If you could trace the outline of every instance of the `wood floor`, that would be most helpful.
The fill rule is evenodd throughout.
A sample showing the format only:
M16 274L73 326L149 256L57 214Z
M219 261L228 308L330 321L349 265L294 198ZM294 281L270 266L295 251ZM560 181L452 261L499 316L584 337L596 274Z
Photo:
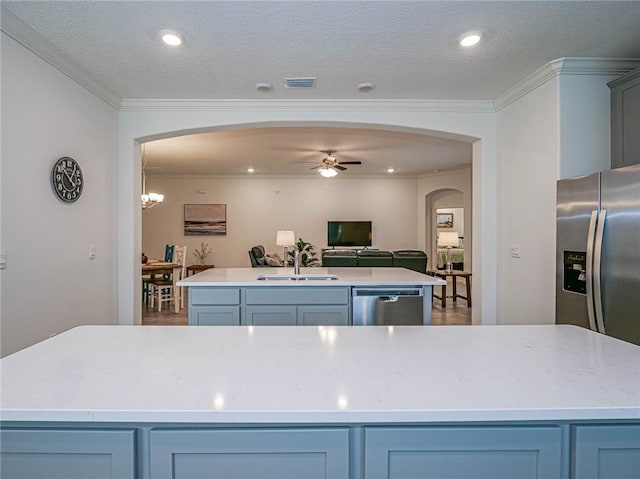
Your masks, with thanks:
M454 304L451 298L447 298L446 308L442 308L441 301L434 298L432 310L432 325L471 325L471 308L468 308L465 300L458 299ZM187 325L188 321L187 308L182 309L180 313L174 313L172 306L163 306L163 310L159 313L146 307L143 307L142 316L142 325ZM458 278L458 291L464 291L464 280ZM452 287L448 286L447 290L450 293ZM439 295L441 289L439 286L437 292Z

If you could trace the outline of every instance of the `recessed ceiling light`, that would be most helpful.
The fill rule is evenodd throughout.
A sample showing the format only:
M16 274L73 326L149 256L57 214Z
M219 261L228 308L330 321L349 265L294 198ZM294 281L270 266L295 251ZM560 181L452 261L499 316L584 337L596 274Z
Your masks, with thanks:
M254 173L255 171L255 169L251 167L250 166L247 170L248 173Z
M464 47L468 47L473 46L479 43L482 38L482 33L477 31L473 31L465 33L461 36L459 41L460 45Z
M393 168L388 168L387 171L389 173L394 173L395 171L395 169Z
M367 93L371 91L375 88L374 84L370 82L361 82L363 83L359 83L357 87L359 92L363 93Z
M165 44L172 46L178 46L183 43L184 39L179 33L173 30L161 30L159 33L160 37Z
M273 87L273 85L269 83L261 82L257 83L256 82L255 88L256 86L256 90L262 93L266 93L272 91Z

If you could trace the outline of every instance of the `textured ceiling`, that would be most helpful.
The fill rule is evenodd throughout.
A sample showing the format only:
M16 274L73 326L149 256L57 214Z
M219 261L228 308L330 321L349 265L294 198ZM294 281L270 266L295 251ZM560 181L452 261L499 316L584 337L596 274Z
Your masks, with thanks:
M640 2L528 1L489 2L439 1L288 1L221 1L2 1L4 6L122 98L217 98L297 98L314 99L371 98L398 99L464 99L491 100L551 60L563 57L640 57ZM317 76L317 86L310 90L284 89L283 78L294 76ZM485 32L484 43L466 51L456 43L460 34L473 29ZM159 41L158 31L169 28L180 31L187 41L179 49L167 47ZM370 80L377 87L368 94L357 93L356 84ZM256 92L255 82L271 82L275 88L270 94Z
M492 100L552 60L563 57L640 58L640 2L550 1L287 1L24 1L2 0L2 6L35 31L115 95L127 99L377 99ZM228 152L211 154L213 163L243 148L243 156L223 169L237 171L240 166L278 157L279 165L266 165L260 169L278 174L290 171L304 150L336 149L357 151L375 144L370 136L367 144L354 135L353 142L328 130L320 142L299 131L289 138L290 151L262 136L254 147L233 145L232 139L246 137L227 133L210 136L229 146ZM450 143L451 152L439 140L414 139L405 143L415 146L413 158L438 156L449 159L449 168L471 160L457 157L469 145ZM380 140L378 153L368 153L374 173L392 158L413 157L405 152L391 150L397 139L391 135ZM158 31L168 28L180 31L186 40L180 48L169 48L158 40ZM317 76L316 87L309 89L288 89L283 87L284 77ZM456 43L460 34L470 30L482 30L484 41L472 49L463 49ZM268 82L275 86L270 93L261 93L255 90L256 82ZM376 88L368 93L357 92L357 83L371 81ZM423 172L442 167L440 162L423 161ZM157 158L149 147L149 163L168 160ZM207 168L207 164L193 165L193 173ZM282 133L273 131L273 141L280 141ZM197 152L180 155L195 160ZM173 169L167 162L162 169L167 172ZM171 140L165 140L164 147L171 149ZM185 144L184 139L176 139L176 144Z

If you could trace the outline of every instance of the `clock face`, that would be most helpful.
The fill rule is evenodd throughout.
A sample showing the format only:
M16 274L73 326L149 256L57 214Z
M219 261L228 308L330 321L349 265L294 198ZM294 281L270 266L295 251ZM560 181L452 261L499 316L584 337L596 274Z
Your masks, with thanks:
M56 162L52 170L51 177L51 181L53 189L58 197L63 201L67 203L72 203L78 200L82 192L83 186L83 176L80 168L77 162L73 159L69 157L63 157Z

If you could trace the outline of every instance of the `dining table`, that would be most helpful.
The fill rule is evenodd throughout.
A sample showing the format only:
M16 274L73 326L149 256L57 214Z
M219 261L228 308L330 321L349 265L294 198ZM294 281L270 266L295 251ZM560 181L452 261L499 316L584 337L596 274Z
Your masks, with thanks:
M179 313L182 300L182 288L175 285L181 278L181 272L182 266L176 263L161 261L148 261L147 263L143 263L141 267L141 272L143 276L148 275L151 281L154 281L156 275L171 275L174 291L174 309L175 313ZM161 303L159 300L158 305L158 311L161 311ZM180 290L179 297L176 293Z

